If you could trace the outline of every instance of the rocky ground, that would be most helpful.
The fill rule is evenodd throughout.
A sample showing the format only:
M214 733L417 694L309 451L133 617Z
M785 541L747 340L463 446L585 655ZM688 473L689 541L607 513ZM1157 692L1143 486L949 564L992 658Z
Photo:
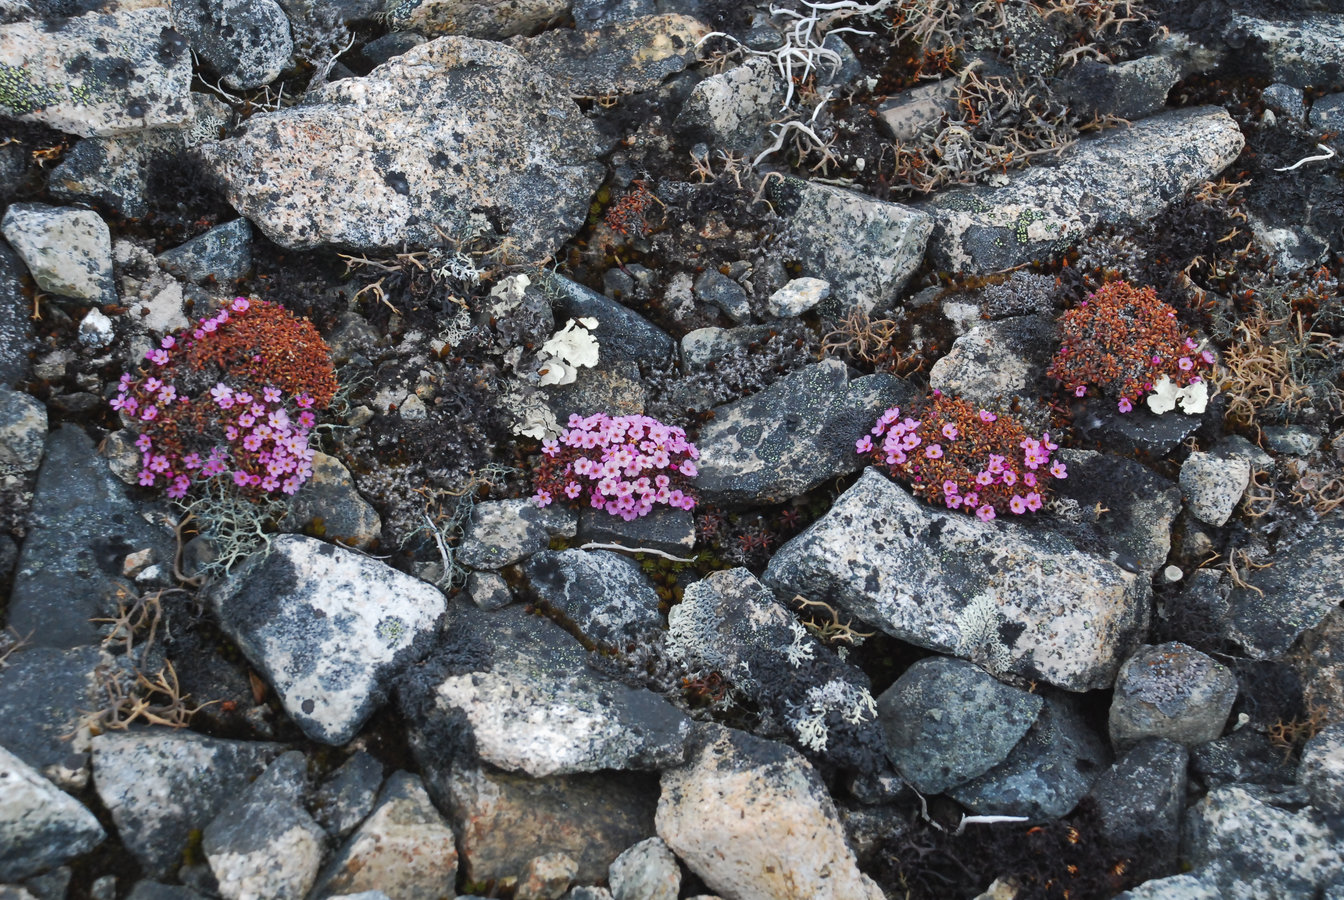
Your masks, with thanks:
M2 0L0 10L0 894L4 898L788 898L1341 898L1344 887L1344 388L1344 14L1332 0L907 0L735 3L718 0L340 0L205 0L175 4ZM611 489L608 508L562 497L589 416L621 423L675 481ZM964 402L919 471L944 471L964 445L1043 463L936 484L895 458L900 416ZM1110 344L1085 345L1108 290L1132 300Z

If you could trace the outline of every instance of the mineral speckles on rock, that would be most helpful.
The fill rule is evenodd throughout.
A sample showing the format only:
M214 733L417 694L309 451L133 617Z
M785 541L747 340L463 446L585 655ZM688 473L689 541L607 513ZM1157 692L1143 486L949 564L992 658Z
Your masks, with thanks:
M331 243L367 250L437 245L445 234L466 240L482 233L512 239L518 256L534 260L551 254L584 222L590 197L601 179L596 130L550 80L513 49L469 38L445 37L416 47L361 78L349 78L325 86L303 106L253 116L240 136L202 147L203 154L225 182L229 200L278 244L301 249Z

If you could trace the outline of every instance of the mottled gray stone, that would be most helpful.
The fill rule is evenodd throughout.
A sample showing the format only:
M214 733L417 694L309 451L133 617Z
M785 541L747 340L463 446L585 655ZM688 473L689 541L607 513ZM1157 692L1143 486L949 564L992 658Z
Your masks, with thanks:
M428 651L439 619L445 608L445 598L437 589L372 558L318 540L296 535L283 535L271 541L269 552L256 554L208 592L221 627L275 689L288 714L311 739L334 745L345 744L381 704L389 682Z
M34 345L30 305L24 296L21 282L23 267L19 260L6 244L0 241L0 383L13 386L27 377L31 367L28 356Z
M218 884L219 893L226 900L250 900L263 897L273 900L304 900L316 879L325 847L326 834L302 807L306 782L306 758L297 751L289 751L270 764L266 771L217 815L204 830L202 846Z
M986 405L1018 398L1027 408L1040 405L1040 384L1058 343L1058 331L1051 320L1041 316L1022 316L978 325L954 341L949 351L934 363L929 374L929 386L972 403Z
M93 211L34 203L17 203L9 206L0 224L5 237L24 263L39 287L49 293L99 304L114 302L117 296L113 280L111 237L106 223Z
M1272 80L1299 88L1313 87L1327 88L1344 84L1344 14L1317 13L1280 20L1271 20L1238 14L1229 18L1223 38L1239 55L1238 65L1264 69Z
M1306 116L1306 107L1302 89L1281 83L1274 83L1265 88L1261 95L1262 99L1266 106L1278 111L1288 117L1290 121L1299 123L1303 122Z
M92 350L100 350L108 346L114 338L115 334L111 320L98 309L91 309L80 322L77 333L77 337L79 344Z
M1190 512L1195 518L1214 526L1225 525L1250 482L1251 466L1245 459L1209 452L1194 451L1180 467L1180 484Z
M336 458L316 451L312 460L313 474L302 490L289 501L289 510L281 526L288 530L311 529L326 540L367 550L379 539L382 525L381 520L373 506L360 495L348 470Z
M1044 701L1037 695L1003 684L970 662L942 657L930 657L914 663L878 700L879 715L887 740L887 752L905 780L925 795L942 793L984 773L1005 760L1014 746L1025 736L1039 714Z
M7 385L0 383L0 476L15 474L28 474L36 471L40 465L47 435L47 410L43 404L28 394L11 390Z
M552 19L565 15L570 0L512 0L508 2L481 2L475 0L387 0L383 11L392 29L413 31L426 35L456 34L491 40L502 40L512 36L536 32Z
M831 286L829 282L816 278L804 277L793 279L771 295L768 301L768 309L771 314L778 317L792 317L799 316L811 310L830 296Z
M948 78L935 82L921 85L899 92L878 108L878 120L892 137L901 141L913 141L928 127L940 122L944 114L955 109L955 99L959 85L958 78Z
M548 508L540 508L528 498L496 501L487 501L475 504L464 528L463 538L455 556L456 562L471 568L496 570L520 561L547 548L553 536L573 537L577 532L577 513L567 507L555 505Z
M675 855L660 838L653 837L634 845L619 856L611 865L608 879L614 900L676 900L680 891L681 873Z
M1225 895L1219 886L1205 870L1197 873L1177 875L1148 881L1131 890L1118 894L1115 900L1224 900Z
M937 268L979 274L1008 268L1057 253L1100 226L1140 223L1154 216L1185 191L1216 175L1236 158L1245 143L1235 122L1222 108L1202 107L1177 110L1153 116L1128 128L1112 130L1097 138L1079 141L1063 152L1055 166L1030 168L1012 176L1007 186L958 189L941 193L922 208L936 220L928 251Z
M1069 813L1088 792L1110 762L1104 742L1089 728L1070 697L1047 697L1039 715L1026 735L1013 749L1005 760L982 775L948 791L948 795L976 813L990 815L1019 815L1037 821L1056 819Z
M109 811L123 845L149 874L159 877L175 872L193 830L205 828L232 799L236 798L282 749L276 744L221 740L183 731L158 728L126 732L110 732L92 739L94 781L100 801Z
M198 284L211 282L224 285L244 276L251 268L252 262L250 246L252 237L251 225L246 219L240 218L214 228L160 255L158 259L165 269L176 276Z
M1319 448L1322 436L1308 428L1300 426L1266 426L1262 430L1268 448L1277 453L1301 456L1309 456Z
M837 187L787 177L781 182L772 181L768 192L775 211L787 220L786 233L797 242L803 273L826 280L833 286L831 296L819 306L819 311L841 315L857 308L868 312L889 310L922 260L933 228L933 219L926 213L904 205L882 201Z
M499 609L513 602L512 592L503 576L493 572L478 571L469 573L466 585L466 592L477 606L485 610Z
M72 754L88 752L88 734L78 734L82 710L94 710L105 697L96 670L105 657L97 646L68 648L32 647L12 654L0 670L0 744L28 764L39 770L63 764ZM73 734L79 735L74 741L66 739Z
M739 568L714 573L686 587L683 600L668 612L667 655L684 663L690 672L703 676L716 671L743 698L749 700L783 728L800 748L847 768L870 772L886 769L884 739L877 723L877 710L866 674L840 659L805 628L747 569Z
M1275 658L1288 651L1299 635L1318 624L1339 602L1344 593L1344 523L1328 516L1310 533L1290 547L1280 549L1269 568L1253 570L1245 576L1247 587L1235 586L1228 598L1230 611L1227 635L1255 659Z
M1287 809L1274 804L1274 795L1260 788L1232 785L1212 790L1186 813L1182 845L1186 860L1196 870L1206 866L1211 877L1229 899L1311 897L1344 873L1344 845L1318 812L1312 808L1298 809L1290 802Z
M207 67L219 75L227 87L244 90L255 88L275 80L288 65L294 50L289 21L280 5L274 0L175 0L172 6L172 25L190 41L192 49Z
M1185 747L1163 739L1147 739L1138 743L1095 782L1089 795L1095 802L1101 830L1108 841L1130 846L1145 841L1157 851L1168 866L1175 861L1179 847L1181 820L1186 798L1188 753Z
M709 31L702 23L686 15L669 14L647 16L611 24L599 30L553 29L513 42L512 46L558 81L573 96L597 96L650 90L694 61L697 42Z
M4 748L0 746L0 881L18 880L61 864L94 848L104 840L106 833L91 812L43 778L40 773Z
M564 894L571 883L577 870L577 862L566 853L550 853L530 859L518 880L515 893L515 900L558 900Z
M152 881L145 880L137 883L125 900L207 900L207 895L198 892L188 887L164 884Z
M656 819L658 836L715 892L740 900L881 900L883 893L869 877L860 872L824 783L809 763L792 748L716 725L705 727L685 765L664 772Z
M579 509L578 537L581 542L614 543L633 548L649 548L684 557L692 552L696 540L694 520L691 511L666 507L656 507L646 515L627 522L622 518L586 506Z
M407 772L397 772L391 776L378 798L377 807L324 868L311 896L313 900L374 890L380 891L397 900L426 900L453 895L456 881L458 857L452 830L431 801L419 777Z
M151 526L142 516L139 505L129 500L128 489L113 476L105 462L96 455L93 441L79 428L68 424L50 433L37 481L28 534L22 546L8 610L9 625L36 646L71 647L98 642L98 625L88 620L113 614L125 555L148 548L158 562L172 559L172 534L167 528Z
M767 339L771 330L770 325L749 325L726 329L715 327L708 327L694 330L683 336L681 343L683 361L693 370L704 370L712 362L737 349L747 347L753 343Z
M1344 723L1337 722L1326 726L1304 745L1298 772L1298 782L1307 792L1313 806L1323 814L1335 816L1344 815Z
M1061 449L1057 457L1066 464L1069 477L1052 485L1056 496L1073 500L1094 519L1093 535L1110 550L1109 558L1128 571L1152 575L1165 564L1170 553L1172 524L1182 509L1179 489L1172 483L1137 461L1113 454L1082 450Z
M356 752L331 775L329 779L314 792L314 817L333 837L344 838L359 825L373 808L383 776L383 766L378 760L362 750Z
M1235 783L1244 785L1253 784L1280 787L1294 783L1295 775L1293 767L1284 759L1283 752L1265 735L1251 728L1240 728L1222 737L1194 747L1190 752L1190 771L1207 789Z
M647 641L661 630L660 598L638 564L620 553L602 550L543 551L531 557L524 565L524 572L532 589L548 609L558 614L586 638L596 643L614 647Z
M93 202L107 207L128 218L142 218L150 212L149 185L152 170L167 165L176 154L205 140L214 140L233 114L228 106L212 95L193 92L190 96L190 117L185 124L105 138L87 138L74 145L51 172L49 186L52 196L60 200Z
M905 404L914 394L908 383L889 375L876 375L850 380L846 366L838 360L827 359L785 376L762 392L717 408L715 418L703 426L697 444L701 454L696 489L706 501L721 503L778 503L806 492L829 479L857 470L864 462L854 450L855 435L864 434L885 408Z
M1220 737L1237 695L1237 681L1228 668L1205 654L1177 641L1160 645L1142 647L1124 663L1118 674L1109 715L1110 737L1117 750L1122 750L1147 737L1163 738L1189 747Z
M730 317L734 322L739 324L749 321L751 317L751 306L745 290L734 280L713 269L707 269L695 279L693 290L695 297L700 301L717 308Z
M1167 94L1182 75L1177 66L1168 58L1158 55L1150 55L1114 64L1084 59L1068 71L1058 92L1071 105L1078 116L1111 115L1130 120L1137 120L1161 111L1166 103Z
M837 502L827 514L777 551L761 579L779 593L821 597L904 641L971 660L994 671L1011 672L1076 691L1109 688L1122 661L1137 646L1148 625L1148 580L1093 555L1080 552L1059 535L1008 521L983 522L971 516L924 505L872 467Z
M1319 131L1339 132L1344 127L1344 93L1336 93L1319 98L1313 103L1309 116L1310 126Z
M400 691L403 709L412 725L412 739L439 768L456 754L470 752L496 767L538 778L611 769L655 769L680 762L691 722L661 696L598 676L587 664L587 651L553 621L530 614L519 604L488 612L466 603L454 603L443 628L451 641L415 673Z
M224 181L229 202L273 240L292 249L335 243L365 250L438 245L442 234L469 236L483 232L511 240L516 256L534 260L552 254L586 219L590 196L602 178L596 130L548 78L510 48L469 38L446 37L418 46L362 77L348 78L323 86L301 106L253 115L240 136L201 146L203 156Z
M575 318L592 317L598 320L597 327L591 330L598 341L602 360L626 360L638 363L660 364L670 358L675 348L675 342L668 334L632 310L599 293L559 275L547 273L541 280L541 286L554 301L558 311L557 322L563 317Z
M785 96L785 83L767 57L754 56L729 71L707 77L695 87L678 114L675 125L686 134L688 142L702 141L710 146L728 151L748 151L760 148L768 138L768 124L781 113Z
M190 115L189 89L193 69L186 39L170 28L170 14L167 8L140 8L88 14L66 19L33 20L0 26L0 72L5 72L6 92L0 103L0 111L13 118L44 123L58 130L85 137L113 135L184 123Z

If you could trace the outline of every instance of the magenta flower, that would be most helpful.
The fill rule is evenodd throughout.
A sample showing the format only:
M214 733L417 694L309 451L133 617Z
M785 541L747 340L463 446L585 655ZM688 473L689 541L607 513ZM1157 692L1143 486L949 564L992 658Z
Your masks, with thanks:
M956 427L953 423L945 423L941 430L943 437L949 440L955 440L958 436L958 431Z
M927 447L925 451L925 455L928 459L935 460L943 457L943 451L940 445L936 444L932 444Z
M1074 390L1074 396L1080 398L1085 396L1086 392L1086 385L1078 385Z
M681 473L687 477L696 477L698 473L698 470L694 463L688 460L682 463L680 469Z
M170 350L174 348L176 344L176 340L174 336L168 335L161 339L160 347L165 350Z
M1126 397L1122 397L1118 403L1118 408L1120 413L1128 413L1132 411L1133 405L1131 401Z
M547 439L542 442L542 448L541 452L549 457L553 458L559 455L559 446L557 441L553 439Z
M135 442L136 448L143 452L148 451L152 446L152 438L147 434L142 433L137 438Z
M1039 510L1042 506L1042 502L1039 493L1033 491L1027 494L1025 501L1026 506L1028 510L1034 512Z
M157 349L152 351L148 355L148 359L157 366L161 367L167 364L170 360L169 354L164 349Z
M1010 508L1013 513L1019 515L1023 514L1027 511L1027 507L1025 499L1019 495L1014 494L1010 501Z
M1067 473L1065 465L1059 461L1055 461L1050 468L1050 473L1054 478L1062 480L1067 477Z
M143 469L139 474L139 484L142 486L152 486L155 481L155 473L147 469Z
M981 421L987 424L996 421L997 415L989 410L981 409L978 414Z
M1188 357L1181 357L1178 361L1178 368L1183 371L1190 371L1194 366L1193 361Z
M942 486L944 494L949 495L954 495L959 493L959 485L953 480L945 480Z
M152 421L158 416L158 410L156 406L150 405L143 410L140 417L144 421Z
M1216 360L1214 353L1208 350L1201 351L1201 357L1206 364L1213 365Z
M231 303L232 310L236 312L245 312L249 307L249 302L246 298L238 297Z
M987 522L993 520L996 514L993 505L985 504L978 508L975 515L982 521Z
M855 443L856 452L860 454L865 454L870 452L874 449L870 435L864 435Z

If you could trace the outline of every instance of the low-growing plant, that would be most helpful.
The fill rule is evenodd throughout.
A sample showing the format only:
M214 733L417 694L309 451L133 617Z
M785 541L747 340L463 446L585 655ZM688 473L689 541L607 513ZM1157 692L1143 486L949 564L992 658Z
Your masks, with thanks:
M1212 351L1204 348L1178 323L1176 309L1158 299L1152 287L1137 288L1122 280L1106 284L1059 318L1061 345L1046 374L1062 383L1068 392L1081 399L1092 387L1116 402L1120 413L1128 413L1147 394L1149 407L1156 413L1168 411L1179 401L1187 412L1201 412L1208 395L1205 379L1216 359Z
M1065 464L1050 457L1057 446L1046 432L1035 439L1016 420L936 391L910 408L904 419L898 406L886 410L870 431L856 442L857 451L888 467L892 476L908 486L917 498L974 515L988 522L1006 511L1018 515L1040 510L1049 498L1051 482L1068 477Z
M125 426L139 433L135 444L141 455L140 485L163 488L171 499L182 499L196 483L223 476L249 499L295 493L312 474L310 435L317 422L316 412L328 406L337 389L329 348L311 323L274 304L240 297L190 330L164 337L158 347L146 352L147 364L139 372L123 374L111 406L120 413Z
M543 459L536 472L534 502L542 508L557 500L583 503L629 521L648 514L658 505L689 510L697 505L688 482L698 474L695 461L699 456L696 446L687 440L684 430L643 415L610 417L601 412L585 418L572 414L560 439L543 441Z

